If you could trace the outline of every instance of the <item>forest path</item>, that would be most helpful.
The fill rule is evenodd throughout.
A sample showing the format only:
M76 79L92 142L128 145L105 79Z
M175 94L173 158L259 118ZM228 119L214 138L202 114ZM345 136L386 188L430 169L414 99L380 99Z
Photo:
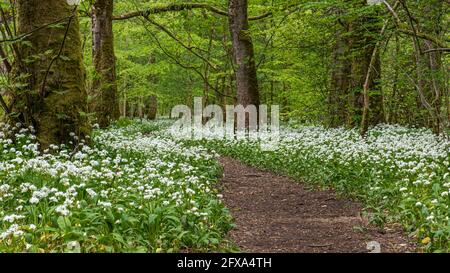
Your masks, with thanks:
M224 176L221 181L221 185L225 204L229 207L237 226L229 234L232 240L240 247L243 252L322 252L368 252L367 243L373 241L380 242L381 252L407 252L414 251L413 245L402 232L400 228L386 228L382 230L368 226L366 221L360 216L361 207L358 203L338 198L334 192L328 190L320 191L310 191L304 185L289 178L248 166L231 158L225 157L219 160L224 169Z

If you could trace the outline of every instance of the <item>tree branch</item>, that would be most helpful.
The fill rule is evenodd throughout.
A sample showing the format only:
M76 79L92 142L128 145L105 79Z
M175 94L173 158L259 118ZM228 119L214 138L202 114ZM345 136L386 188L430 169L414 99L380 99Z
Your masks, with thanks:
M6 53L1 45L0 46L0 57L3 63L3 67L4 66L7 73L10 73L12 69L12 66L8 60L7 57Z
M160 24L155 21L151 19L147 16L144 16L145 21L146 20L157 27L168 35L178 43L184 48L196 56L204 61L207 65L211 67L215 70L217 70L217 67L208 60L201 55L196 52L190 47L186 45L180 40L171 32L166 28Z
M419 38L427 40L432 42L436 45L442 48L447 48L447 45L443 42L441 41L437 38L431 35L429 35L425 33L410 31L412 30L402 28L398 28L398 31L405 34L413 36L416 36L416 38ZM424 53L423 51L422 53Z
M395 19L394 22L397 27L397 30L402 33L409 35L414 36L415 39L419 38L431 41L432 42L436 45L442 48L447 48L448 46L437 38L431 35L417 31L413 24L412 25L412 20L413 20L407 8L405 3L403 1L399 1L400 3L405 9L407 11L408 17L410 21L412 30L411 30L404 26L394 8L390 6L388 2L386 0L382 0L383 4L384 4Z
M155 41L157 46L161 49L164 54L175 62L176 64L185 69L193 70L196 74L198 74L207 85L217 93L220 95L231 98L236 98L231 96L224 94L219 91L213 86L212 86L202 73L201 73L197 67L193 66L186 65L182 63L175 57L166 50L161 44L159 40L156 36L155 34L154 34L146 28Z
M273 15L273 13L269 11L270 12L267 12L258 16L249 17L248 20L250 21L254 21L262 19L269 17Z
M431 49L423 51L424 54L434 52L450 52L450 48L434 48L432 49Z
M61 56L70 28L72 21L76 14L77 6L75 6L72 12L72 16L69 17L69 21L68 21L64 36L59 51L57 55L53 57L47 69L44 77L42 83L39 94L42 101L44 99L45 95L45 91L46 83L49 73L54 62Z
M205 9L216 14L223 16L229 16L228 12L222 10L208 4L200 3L189 3L185 4L170 4L163 6L150 8L145 10L132 12L120 15L113 16L113 20L125 20L137 17L147 17L152 14L157 14L167 12L171 12L187 10L198 9ZM254 17L250 17L249 20L258 20L263 19L272 15L272 12L268 12Z
M5 101L4 100L2 95L0 93L0 104L6 114L9 115L10 113L10 111Z
M32 30L31 31L18 36L6 39L0 40L0 43L9 42L15 42L27 37L38 31L48 27L56 25L64 21L69 20L74 17L72 16L74 15L66 17L65 17L58 20L54 22L49 23L38 27Z

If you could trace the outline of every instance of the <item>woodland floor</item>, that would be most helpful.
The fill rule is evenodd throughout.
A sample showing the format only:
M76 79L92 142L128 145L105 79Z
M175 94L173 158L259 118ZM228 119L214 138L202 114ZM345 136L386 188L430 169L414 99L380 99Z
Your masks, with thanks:
M367 243L375 240L381 244L381 252L413 252L415 247L399 227L386 227L382 230L368 225L367 221L361 217L361 204L340 198L333 191L327 190L316 191L308 189L305 185L286 177L251 167L228 157L223 157L220 161L224 169L224 176L221 182L221 186L225 204L229 207L237 227L230 232L231 239L240 247L243 252L314 252L324 253L331 252L368 252Z

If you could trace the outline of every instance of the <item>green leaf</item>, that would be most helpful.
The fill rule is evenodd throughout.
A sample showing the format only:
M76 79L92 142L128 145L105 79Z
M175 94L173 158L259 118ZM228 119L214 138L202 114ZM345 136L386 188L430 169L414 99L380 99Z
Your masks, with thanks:
M61 59L65 61L69 61L72 60L68 57L63 55L60 55L60 59Z
M67 217L59 216L57 220L57 225L58 223L59 228L64 230L70 227L71 226L71 222L70 221Z

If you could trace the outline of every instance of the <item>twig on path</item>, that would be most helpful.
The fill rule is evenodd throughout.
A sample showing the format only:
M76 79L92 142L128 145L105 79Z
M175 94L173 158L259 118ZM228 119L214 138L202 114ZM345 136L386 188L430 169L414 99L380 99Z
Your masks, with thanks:
M319 247L317 248L322 247L326 247L331 246L335 243L330 243L326 244L321 244L317 245L315 244L307 245L310 247Z

